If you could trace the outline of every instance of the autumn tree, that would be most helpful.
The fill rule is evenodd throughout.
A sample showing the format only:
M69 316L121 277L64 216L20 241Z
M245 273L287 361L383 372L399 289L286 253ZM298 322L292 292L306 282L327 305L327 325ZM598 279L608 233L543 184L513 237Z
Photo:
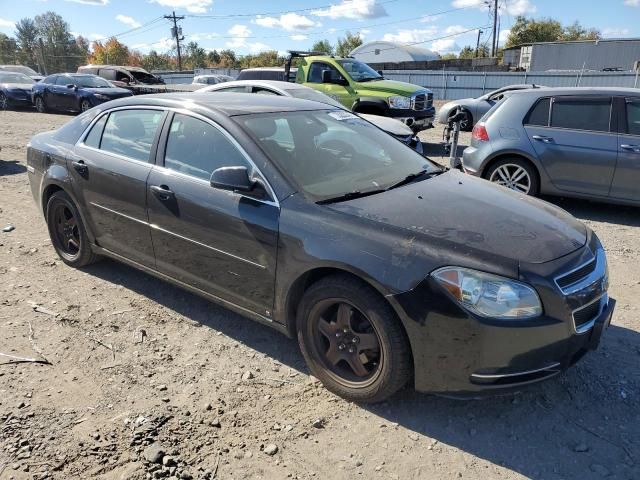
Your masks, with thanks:
M99 41L94 42L94 47L89 59L90 63L97 64L126 65L128 61L130 54L128 47L120 42L113 36L103 43Z

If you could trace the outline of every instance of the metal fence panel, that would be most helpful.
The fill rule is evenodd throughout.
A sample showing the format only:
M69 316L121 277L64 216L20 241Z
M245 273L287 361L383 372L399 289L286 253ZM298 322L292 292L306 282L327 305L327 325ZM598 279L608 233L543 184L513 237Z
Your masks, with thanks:
M489 72L425 71L385 70L383 75L388 79L411 83L431 89L436 99L445 99L452 100L471 97L475 97L504 86L513 84L532 83L553 87L569 87L582 86L605 87L640 87L637 73L628 72Z

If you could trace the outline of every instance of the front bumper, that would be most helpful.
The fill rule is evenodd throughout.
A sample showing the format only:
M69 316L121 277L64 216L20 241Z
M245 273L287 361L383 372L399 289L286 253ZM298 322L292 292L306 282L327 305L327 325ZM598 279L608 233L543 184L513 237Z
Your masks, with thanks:
M413 290L392 297L400 308L401 316L410 340L414 361L416 390L457 396L473 396L518 388L554 376L573 365L588 351L597 348L603 331L610 324L616 301L607 297L607 282L606 277L566 296L553 281L557 273L570 271L572 266L579 265L601 248L594 234L587 246L558 260L534 266L520 279L534 286L538 292L544 307L544 315L533 319L508 321L483 318L470 313L444 292L438 283L429 277ZM574 316L576 310L596 302L599 307L594 313L593 323L581 333L577 332Z
M19 106L30 106L32 102L31 101L31 91L21 91L17 92L13 91L8 91L6 95L7 100L10 105Z
M435 116L435 108L432 106L423 110L401 109L396 109L388 108L388 116L401 121L414 130L416 133L423 130L428 129L433 127Z

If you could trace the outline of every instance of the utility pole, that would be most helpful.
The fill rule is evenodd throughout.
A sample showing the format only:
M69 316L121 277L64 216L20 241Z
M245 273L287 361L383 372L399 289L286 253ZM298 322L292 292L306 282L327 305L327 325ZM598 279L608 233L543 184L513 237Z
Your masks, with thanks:
M476 46L476 58L480 57L479 56L479 45L481 34L483 33L481 29L478 29L477 43Z
M492 57L495 57L496 53L497 45L497 40L496 35L497 31L498 11L498 0L494 0L494 6L493 33L492 55Z
M165 15L164 18L168 19L173 21L174 26L171 31L172 33L172 37L175 38L176 42L178 61L178 70L181 71L182 69L181 53L180 46L180 41L184 40L184 36L182 36L182 31L181 27L178 27L177 22L178 20L182 20L186 17L182 16L176 16L174 10L171 15Z

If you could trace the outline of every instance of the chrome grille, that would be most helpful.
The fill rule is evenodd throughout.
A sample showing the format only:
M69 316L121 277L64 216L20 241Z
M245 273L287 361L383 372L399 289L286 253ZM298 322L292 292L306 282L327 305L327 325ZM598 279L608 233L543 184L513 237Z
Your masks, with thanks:
M413 97L412 102L412 106L413 110L418 110L420 111L425 109L426 108L427 98L426 94L422 93L423 94L418 94Z
M607 266L606 257L603 249L599 249L596 253L594 258L571 270L561 274L554 279L556 284L564 295L570 295L594 284L600 281L604 282L604 290L606 290L608 281L607 274Z
M603 304L606 305L608 301L607 295L604 296L578 309L573 312L573 318L575 330L578 333L583 333L589 330L593 325L597 316L601 313Z
M595 270L596 262L594 258L593 260L575 270L556 279L558 286L562 289L564 289L579 282L590 274Z

